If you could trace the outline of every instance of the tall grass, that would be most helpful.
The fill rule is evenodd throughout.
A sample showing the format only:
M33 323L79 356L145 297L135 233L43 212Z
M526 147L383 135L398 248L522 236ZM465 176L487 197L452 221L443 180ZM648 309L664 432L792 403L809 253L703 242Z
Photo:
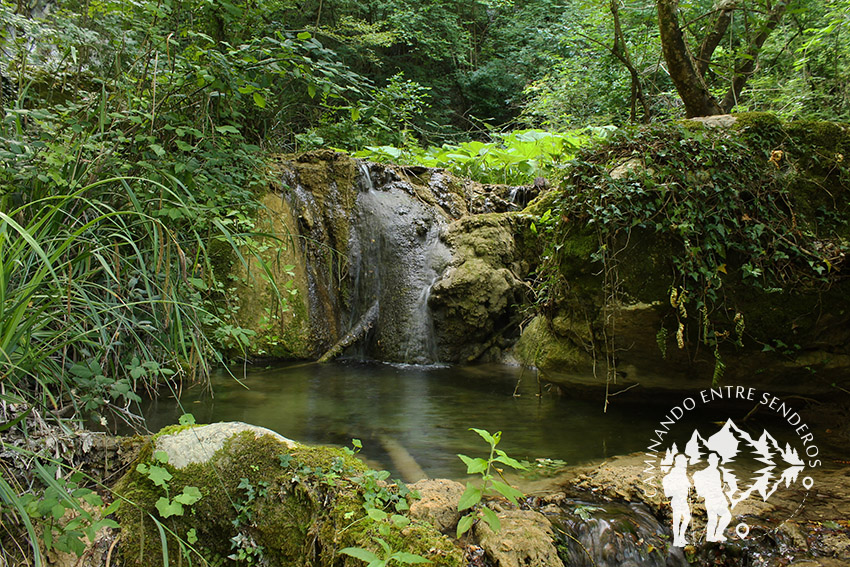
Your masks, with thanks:
M28 191L29 201L12 208L8 193L0 210L0 429L30 435L27 425L92 419L105 425L117 419L132 423L140 419L134 405L140 393L178 380L205 381L210 364L220 357L205 332L222 322L212 303L198 293L214 278L205 244L215 237L231 244L240 260L239 239L221 222L207 223L203 233L187 223L163 222L156 214L165 207L203 215L204 209L178 181L168 185L148 180L124 177L104 179L65 194L52 195L49 187ZM7 534L0 533L0 542L9 540L9 536L25 535L31 551L26 554L35 565L43 564L39 544L45 527L36 525L40 516L21 502L35 476L42 486L49 486L55 472L45 475L42 466L28 474L7 463L0 467L0 511ZM9 556L24 561L21 549ZM0 566L9 550L2 549Z

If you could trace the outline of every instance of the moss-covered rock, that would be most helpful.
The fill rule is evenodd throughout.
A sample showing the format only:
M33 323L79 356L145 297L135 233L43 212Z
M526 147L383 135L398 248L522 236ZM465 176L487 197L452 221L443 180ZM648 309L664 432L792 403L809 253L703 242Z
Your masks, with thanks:
M827 395L850 384L850 283L844 275L850 228L850 171L844 157L850 149L850 125L819 122L781 122L772 115L753 113L724 118L721 124L699 124L684 131L668 126L638 130L586 153L560 189L542 195L526 211L539 217L551 210L555 225L545 237L548 245L538 296L543 298L539 317L526 326L515 351L520 361L537 366L548 380L570 387L606 386L606 375L623 385L640 384L646 392L685 389L718 380L754 385L780 392ZM715 193L724 194L723 213L711 203ZM687 299L671 299L671 292L688 288ZM614 361L616 373L606 374L606 361ZM586 370L596 362L596 378Z
M522 278L528 273L528 265L517 251L514 234L519 220L515 215L495 213L464 217L450 225L445 240L452 251L452 263L432 288L429 303L432 310L441 360L466 362L477 358L488 349L496 348L493 353L506 345L505 333L511 331L515 324L519 305L525 302L525 285Z
M125 565L162 566L165 547L171 559L184 552L196 563L198 554L214 565L230 565L250 563L274 566L330 566L355 565L359 562L337 552L347 546L379 549L375 539L382 524L390 531L384 537L391 546L424 556L437 565L456 567L462 564L461 550L429 524L416 521L401 528L391 522L366 516L363 493L379 485L367 482L368 470L359 460L341 449L300 445L255 427L229 424L215 424L163 434L148 444L137 461L115 487L115 492L127 501L118 513L122 528L122 549ZM163 504L183 500L182 512L165 517ZM186 459L187 446L204 447ZM201 496L186 499L181 494Z
M263 199L256 225L257 232L267 235L243 250L242 260L237 259L231 248L227 264L234 292L228 299L231 304L235 320L240 327L253 333L247 345L248 355L281 358L308 358L316 355L322 348L312 337L310 315L308 311L309 291L307 268L300 246L296 218L291 206L278 194L268 193Z

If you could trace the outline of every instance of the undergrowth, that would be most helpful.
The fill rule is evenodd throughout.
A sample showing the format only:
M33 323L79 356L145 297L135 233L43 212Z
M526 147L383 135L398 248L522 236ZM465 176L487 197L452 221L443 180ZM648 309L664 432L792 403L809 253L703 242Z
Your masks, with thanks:
M367 160L447 169L456 175L484 183L519 185L529 184L537 177L551 176L563 169L575 155L579 148L587 145L594 140L603 139L613 131L615 127L590 127L563 132L549 132L541 130L521 130L495 135L492 142L471 141L458 144L444 144L439 147L422 148L412 143L405 147L383 146L369 146L353 155Z
M771 121L767 127L744 127L735 130L707 129L674 125L621 131L602 145L581 152L560 181L561 189L533 228L544 236L546 249L538 287L539 305L544 311L575 290L565 267L577 237L594 240L592 256L604 280L606 335L616 320L616 308L625 301L636 299L636 282L624 281L620 268L627 264L630 271L669 283L641 301L658 301L669 305L668 322L658 331L658 344L665 355L669 336L680 349L694 340L712 349L716 360L713 381L721 380L725 368L720 349L722 343L743 347L748 306L736 304L727 295L730 287L743 285L766 293L828 290L841 277L848 248L846 218L827 214L834 187L847 189L850 174L840 151L814 152L800 150L801 143ZM816 196L794 193L807 173L802 166L814 159L818 160L824 205L819 207ZM654 256L634 243L647 235L655 250L669 250L669 255ZM609 359L609 378L614 370L615 360Z

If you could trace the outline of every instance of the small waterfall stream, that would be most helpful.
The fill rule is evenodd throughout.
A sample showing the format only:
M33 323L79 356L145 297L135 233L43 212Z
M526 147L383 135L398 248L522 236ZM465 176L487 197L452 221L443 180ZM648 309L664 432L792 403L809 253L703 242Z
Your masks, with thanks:
M377 308L377 319L371 332L355 346L361 357L402 363L427 364L438 361L433 324L428 303L431 288L448 264L451 254L439 237L446 222L436 209L423 203L407 191L404 183L397 181L376 183L366 162L358 162L357 201L349 245L350 308L347 316L350 329L371 310Z
M688 567L681 549L669 547L669 529L658 521L643 504L609 503L592 503L568 499L560 506L561 512L550 517L556 532L556 537L564 564L576 567Z

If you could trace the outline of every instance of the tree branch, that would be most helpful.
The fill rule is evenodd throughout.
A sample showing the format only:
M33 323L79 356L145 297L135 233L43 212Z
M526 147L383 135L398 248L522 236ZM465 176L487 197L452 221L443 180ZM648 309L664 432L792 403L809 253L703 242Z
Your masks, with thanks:
M699 54L696 59L696 69L700 76L704 78L708 69L714 52L720 43L728 28L731 22L733 12L737 7L737 2L733 1L725 3L723 8L719 9L713 27L704 38L700 46Z
M785 12L789 2L788 0L779 0L770 10L768 17L761 30L749 46L746 52L736 63L731 87L727 92L721 104L724 112L729 112L737 103L740 95L749 77L754 71L761 48L780 22Z

